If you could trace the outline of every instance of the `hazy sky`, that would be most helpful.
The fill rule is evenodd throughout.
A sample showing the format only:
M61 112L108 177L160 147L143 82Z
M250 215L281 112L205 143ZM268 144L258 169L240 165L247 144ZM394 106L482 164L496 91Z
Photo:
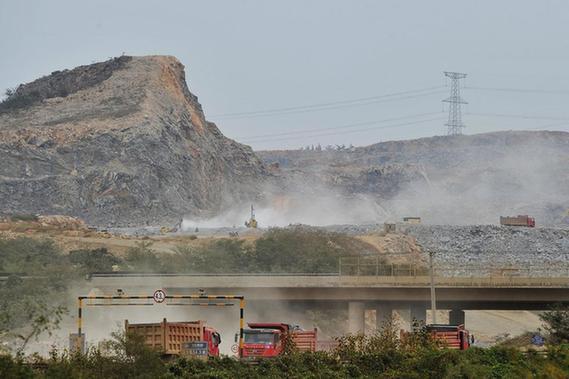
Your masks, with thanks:
M569 1L329 1L142 1L50 1L0 0L0 52L0 89L12 87L57 70L107 59L124 53L130 55L166 54L177 56L186 67L188 83L192 92L198 95L209 120L216 122L224 134L259 149L294 148L309 144L346 144L363 145L385 140L415 138L447 133L441 100L449 94L442 71L448 70L468 73L462 95L469 103L464 109L465 134L508 129L538 129L569 130ZM235 117L222 115L284 108L292 110ZM336 103L318 108L310 105ZM369 101L346 102L371 97Z

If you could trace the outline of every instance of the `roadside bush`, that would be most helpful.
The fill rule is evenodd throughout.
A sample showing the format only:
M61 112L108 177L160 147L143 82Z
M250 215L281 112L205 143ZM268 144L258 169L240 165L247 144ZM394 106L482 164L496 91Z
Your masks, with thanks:
M13 358L12 356L8 355L0 355L0 378L33 378L34 374L33 370L28 366L24 364L22 358L20 357Z
M545 323L544 326L545 330L549 333L551 342L554 343L569 343L569 307L558 304L551 308L551 310L545 312L540 315L540 319Z
M178 246L172 254L163 255L162 258L166 260L164 263L165 271L203 273L220 273L243 272L256 272L256 263L252 255L251 247L247 245L244 240L224 239L219 239L204 247L184 246Z
M223 273L321 273L338 272L339 257L356 256L369 253L372 249L366 243L346 235L305 228L272 228L261 237L252 243L237 239L219 239L204 246L184 245L178 246L172 254L162 254L159 258L162 262L161 266L163 271L180 272ZM127 260L131 259L127 254Z
M266 272L298 272L321 273L338 272L339 257L354 256L366 253L372 249L365 243L346 235L299 227L297 228L272 228L255 242L255 257L260 269Z
M105 272L112 271L114 265L119 265L123 263L122 259L119 258L110 253L106 248L97 248L99 249L87 250L89 249L76 250L69 252L69 261L76 266L82 273Z
M137 242L135 247L129 248L126 254L125 261L133 271L150 272L161 272L163 271L162 267L163 263L156 251L152 249L152 242L148 241Z
M18 351L22 351L30 341L35 340L41 333L49 333L58 326L65 311L66 293L69 284L77 275L70 266L66 257L62 255L54 244L48 240L39 240L28 238L19 238L11 240L0 239L0 270L10 274L8 280L0 282L0 336L1 348Z
M334 353L318 352L295 352L272 359L263 360L253 364L226 357L215 358L205 361L183 358L173 360L161 359L158 353L144 347L141 340L133 336L118 335L114 337L112 355L104 355L94 348L84 355L70 355L65 352L53 351L48 359L36 357L24 360L18 357L0 356L0 377L13 378L200 378L428 378L438 379L471 378L566 378L569 374L569 368L566 364L568 346L553 348L551 356L526 355L512 349L496 348L483 349L475 348L464 351L442 349L426 346L415 350L404 347L381 349L364 352L357 350L340 360Z

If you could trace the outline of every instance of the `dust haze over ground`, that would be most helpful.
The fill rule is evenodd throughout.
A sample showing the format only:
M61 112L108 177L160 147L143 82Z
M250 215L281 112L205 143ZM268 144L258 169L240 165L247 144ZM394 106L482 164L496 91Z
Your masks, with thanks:
M282 206L269 206L267 225L273 219L285 224L298 222L316 225L353 224L401 220L404 216L419 216L428 224L477 224L498 223L499 216L526 214L535 215L538 225L568 225L569 190L569 133L557 132L500 132L470 136L425 138L418 140L387 142L346 151L268 151L259 153L266 163L280 165L276 175L280 187L267 195L268 201Z
M214 328L220 333L222 341L220 347L221 354L233 356L231 348L235 343L234 338L239 329L239 302L235 301L234 306L216 307L192 306L168 305L168 301L161 304L155 304L151 299L140 302L148 305L126 306L115 305L99 306L92 306L96 302L85 300L83 310L83 332L86 336L87 346L97 347L99 342L110 339L113 332L123 332L125 319L132 323L160 323L165 318L170 322L181 322L203 320L206 325ZM284 301L279 301L279 293L275 290L273 302L246 302L245 313L245 322L279 322L295 324L307 329L311 329L318 326L308 315L307 310L303 308ZM45 336L37 343L31 344L28 349L28 353L38 352L46 355L54 345L61 349L68 348L69 332L76 332L76 303L70 299L69 306L69 316L64 318L61 328L55 331L52 337ZM93 289L84 286L78 293L85 294ZM97 300L97 304L105 304L105 301ZM344 327L338 325L338 331L342 331ZM103 294L95 289L93 294ZM197 294L197 289L191 292ZM130 295L144 295L131 293ZM127 300L121 300L124 304Z
M284 226L298 223L318 226L342 224L367 224L399 221L405 216L420 216L425 223L456 225L479 224L497 224L500 216L527 214L536 217L538 225L569 226L569 190L569 137L563 135L556 147L541 142L525 144L511 148L493 148L487 153L483 147L479 151L469 152L470 156L410 157L416 162L404 167L403 179L379 173L377 179L368 173L375 165L363 165L355 159L339 172L339 164L331 163L327 166L290 168L293 164L283 167L277 180L283 184L267 186L262 192L264 196L255 205L257 218L261 226ZM249 203L242 203L206 220L185 219L183 226L188 229L198 226L209 227L222 227L241 226L249 216ZM299 157L299 165L305 162Z
M374 199L366 195L359 195L351 197L345 197L339 194L334 195L329 192L327 193L306 195L278 196L272 197L272 201L264 201L254 204L256 218L259 222L260 227L286 226L292 224L303 224L317 226L322 226L340 224L360 224L379 223L386 220L386 213ZM190 231L196 228L241 227L250 216L250 204L244 203L227 210L212 218L203 220L184 218L181 230Z
M569 210L569 173L567 168L569 163L569 145L557 155L544 146L536 145L517 149L494 160L485 167L474 162L466 162L462 169L466 172L470 167L470 172L459 173L455 176L437 177L428 181L416 181L405 188L390 202L388 207L396 215L410 214L422 216L428 222L436 224L488 224L497 223L500 216L526 214L536 216L539 224L557 224L564 220L564 211Z
M220 353L225 355L234 356L231 348L235 343L234 338L239 329L239 306L225 307L178 306L162 304L155 304L150 301L147 306L84 306L83 332L86 336L88 346L97 347L99 342L110 339L111 333L124 331L124 321L131 323L161 323L164 317L171 322L205 320L207 326L215 328L221 335ZM347 332L347 310L336 306L315 305L311 309L285 301L278 301L278 293L275 293L275 300L270 302L248 302L245 309L245 322L280 322L298 325L307 331L318 327L318 341L328 341ZM537 312L519 311L466 311L466 322L469 329L475 336L480 346L494 343L498 339L537 330L541 325ZM29 346L28 353L37 352L47 354L53 346L63 349L68 347L68 333L76 328L74 316L70 316L65 319L61 329L57 330L53 337L43 339ZM376 327L375 311L366 312L366 333L372 333ZM402 328L407 328L406 324L411 320L397 309L393 316L396 323ZM443 321L449 317L446 311L439 310L438 320ZM75 314L75 309L70 306L71 314Z

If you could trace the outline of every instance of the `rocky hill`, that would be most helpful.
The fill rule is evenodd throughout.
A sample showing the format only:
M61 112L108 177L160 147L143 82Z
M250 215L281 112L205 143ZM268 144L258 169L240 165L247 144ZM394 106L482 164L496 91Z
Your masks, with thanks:
M91 224L122 226L172 222L184 215L205 215L217 213L227 204L248 200L256 195L266 173L264 166L250 148L224 137L213 123L207 121L197 98L187 87L183 65L173 57L163 56L134 57L123 56L108 61L56 72L8 92L8 96L0 105L0 213L19 213L63 214L81 217Z
M345 149L277 151L260 151L259 155L284 184L280 188L298 188L300 183L310 184L301 186L306 192L303 196L319 196L332 193L337 197L365 197L368 202L366 209L376 208L373 213L365 213L367 219L349 220L345 223L395 221L404 216L421 216L425 222L440 224L470 224L497 223L500 215L532 214L537 217L538 225L569 225L569 133L542 131L508 131L474 135L433 137L414 140L385 142L363 147ZM339 211L349 212L351 207L343 206Z

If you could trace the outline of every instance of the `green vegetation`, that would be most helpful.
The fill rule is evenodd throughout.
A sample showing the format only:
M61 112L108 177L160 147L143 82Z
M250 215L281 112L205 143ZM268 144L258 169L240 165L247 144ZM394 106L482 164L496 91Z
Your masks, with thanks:
M27 107L35 104L41 102L42 97L39 91L32 91L26 94L18 94L17 91L10 89L6 89L5 93L6 97L3 101L0 102L0 112L18 109Z
M45 240L37 240L26 238L20 238L15 240L0 240L0 270L8 275L7 280L0 282L0 341L5 342L1 347L19 351L23 350L30 341L45 332L49 332L57 327L65 310L65 303L61 294L65 292L68 280L72 275L71 268L66 263L65 257L61 256L52 242ZM25 277L34 277L32 280Z
M346 235L305 228L272 228L260 238L251 243L243 240L231 239L218 239L206 246L196 247L192 245L178 246L172 254L159 254L152 249L151 243L144 241L128 251L125 261L133 271L216 273L238 273L242 272L257 273L265 272L284 273L321 273L338 272L339 257L368 255L376 251L364 242Z
M545 329L549 334L552 343L569 343L569 307L558 304L553 306L551 310L540 315L540 319L545 323Z
M345 235L300 229L272 229L253 243L232 239L218 239L207 245L196 247L191 245L181 246L171 253L159 253L153 250L151 241L141 241L136 247L129 249L124 258L119 258L104 248L91 250L83 249L63 254L51 240L45 239L19 238L11 240L0 239L0 271L7 279L0 282L0 349L12 351L23 351L29 343L45 333L50 333L56 328L67 311L67 305L70 300L69 290L75 281L81 280L89 273L111 271L117 266L122 270L168 272L192 272L215 273L240 272L330 272L337 271L338 260L340 256L365 254L371 250L365 243ZM24 222L32 220L34 216L17 216Z
M442 349L431 340L423 328L418 327L404 340L397 339L397 330L390 323L373 336L352 335L340 338L336 349L330 352L303 353L290 349L281 357L261 361L257 364L252 364L227 357L218 358L202 361L184 358L173 360L163 360L159 353L144 346L139 336L117 334L108 345L110 349L104 353L94 348L84 355L71 355L53 350L49 358L31 357L24 359L20 356L0 356L0 377L14 378L261 378L477 378L566 378L569 374L569 345L550 346L547 356L531 353L524 354L514 349L499 347L486 349L472 348L466 351Z
M120 265L123 261L109 252L105 247L91 250L86 249L71 251L68 256L70 263L71 263L84 274L95 272L108 272L112 270L114 265Z
M366 254L368 245L346 236L313 230L296 232L286 229L273 229L254 242L223 238L201 247L181 246L170 254L160 254L153 250L150 241L144 241L128 251L123 260L105 249L77 250L63 255L52 241L26 238L0 241L0 268L7 280L0 281L0 344L6 353L0 356L0 378L56 378L71 377L94 378L266 378L344 378L348 377L385 378L569 378L568 309L558 306L542 315L545 330L549 332L546 356L531 351L524 353L513 347L499 346L487 349L472 348L466 351L442 350L418 324L407 338L400 339L394 324L388 323L377 334L369 336L358 335L339 337L337 348L333 352L300 353L290 348L284 356L253 365L226 357L203 362L190 359L163 360L159 353L145 347L137 336L115 335L105 352L93 349L84 355L74 355L54 350L48 358L22 356L23 349L41 334L53 332L65 314L69 288L89 272L110 271L116 265L133 270L151 270L203 272L333 271L340 256ZM331 317L314 311L311 318ZM331 320L329 328L342 322L338 320Z
M29 214L16 214L10 216L11 221L21 221L34 222L38 221L38 217L37 215Z
M82 279L86 273L97 271L111 271L112 265L121 261L104 249L74 251L67 255L62 254L52 241L27 238L18 238L11 240L0 239L0 270L7 279L0 281L0 349L19 352L24 350L29 343L45 333L50 333L59 326L60 321L67 311L69 296L68 290L75 280Z

